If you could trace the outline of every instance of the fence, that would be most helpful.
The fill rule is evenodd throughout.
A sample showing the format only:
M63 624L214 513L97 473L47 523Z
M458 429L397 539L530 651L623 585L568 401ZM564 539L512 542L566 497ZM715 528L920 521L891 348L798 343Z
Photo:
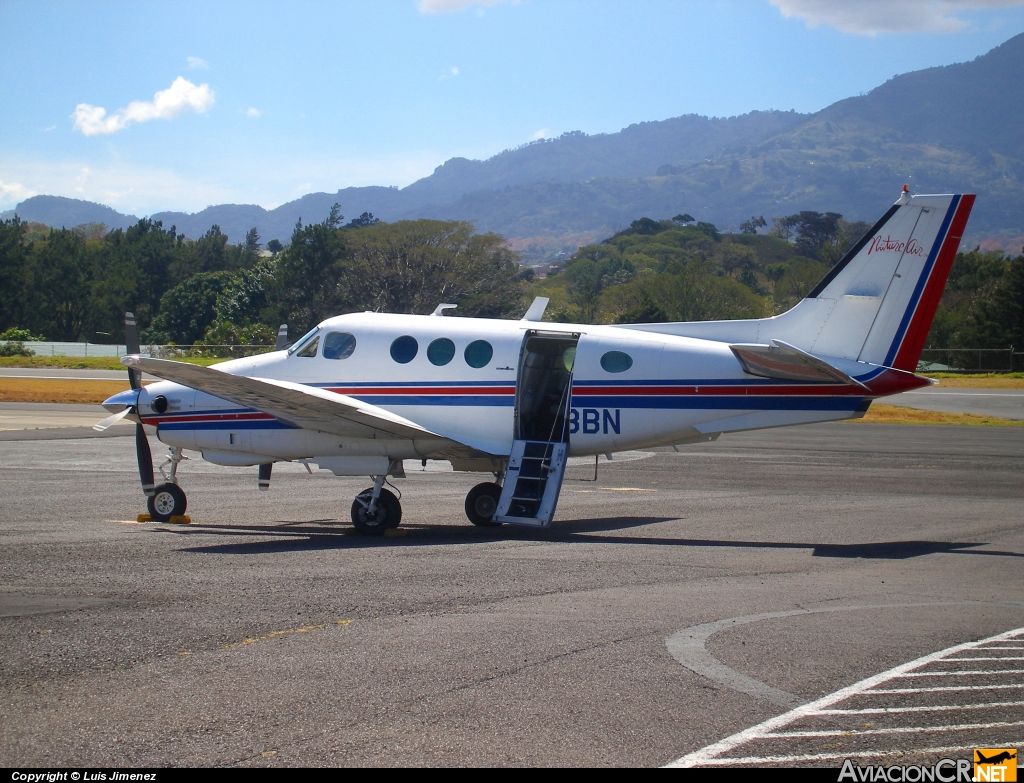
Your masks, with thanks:
M238 358L268 352L274 350L273 346L261 345L168 345L150 344L141 346L141 352L157 358L203 357L214 358ZM84 357L119 357L128 353L125 345L100 344L77 342L24 342L24 346L39 356Z
M1006 349L924 349L918 363L918 371L925 372L1008 372L1024 370L1024 352L1016 351L1011 347Z

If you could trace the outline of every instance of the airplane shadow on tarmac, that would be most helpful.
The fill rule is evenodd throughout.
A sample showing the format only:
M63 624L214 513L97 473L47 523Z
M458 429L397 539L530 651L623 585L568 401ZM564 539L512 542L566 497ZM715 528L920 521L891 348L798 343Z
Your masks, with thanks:
M584 544L634 544L695 548L768 549L810 549L813 557L898 560L940 553L980 555L1024 558L1024 553L1004 551L976 550L987 542L907 541L891 541L851 544L836 544L653 537L638 535L611 535L611 531L621 531L673 521L676 517L613 517L607 518L573 520L557 523L550 529L540 530L507 526L482 528L465 525L404 525L394 537L372 537L356 534L352 527L339 524L334 520L316 520L305 522L282 522L271 526L194 524L188 527L162 527L153 531L170 533L190 539L207 536L223 539L219 542L184 548L180 551L213 554L237 555L388 546L442 546L476 544L486 541L529 541Z

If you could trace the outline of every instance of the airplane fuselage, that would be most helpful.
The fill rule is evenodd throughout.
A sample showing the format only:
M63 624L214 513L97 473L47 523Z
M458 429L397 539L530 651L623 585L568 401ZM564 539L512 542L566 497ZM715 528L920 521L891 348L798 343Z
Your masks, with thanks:
M807 383L755 377L745 373L727 343L607 326L485 319L361 313L334 317L320 324L315 351L304 350L301 340L293 349L225 362L217 368L233 374L289 381L343 394L393 412L437 434L496 456L507 456L513 441L517 381L524 339L531 332L580 336L572 369L569 438L570 455L590 455L704 439L718 432L850 418L862 415L870 398L923 385L924 381L908 374L848 363L869 385ZM270 416L164 380L147 386L139 399L142 422L157 426L160 440L169 445L204 452L205 457L220 464L253 465L268 459L291 460L323 456L386 456L396 459L421 458L434 449L431 443L375 438L340 439L334 435L292 427ZM350 344L353 337L355 346L342 358L333 358L329 342ZM168 401L167 411L156 413L150 403L160 395Z

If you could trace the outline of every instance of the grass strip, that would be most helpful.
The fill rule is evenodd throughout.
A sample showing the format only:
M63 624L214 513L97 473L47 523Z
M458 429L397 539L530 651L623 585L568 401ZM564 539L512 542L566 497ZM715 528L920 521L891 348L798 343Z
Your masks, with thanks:
M126 371L125 367L114 357L96 357L36 356L34 357L0 357L0 368L35 368L111 370ZM228 360L223 358L193 358L177 358L176 361L203 366L209 366Z
M50 379L8 378L0 377L0 401L5 402L67 403L76 404L97 404L118 393L130 388L127 378L123 381L106 380L94 381L71 378L67 379Z
M849 422L925 425L955 425L1016 427L1024 427L1024 421L1020 421L982 415L961 413L952 413L924 410L874 403L863 418L847 420Z
M1024 389L1024 373L1010 373L960 374L946 373L922 373L922 375L938 379L940 388L1012 389Z

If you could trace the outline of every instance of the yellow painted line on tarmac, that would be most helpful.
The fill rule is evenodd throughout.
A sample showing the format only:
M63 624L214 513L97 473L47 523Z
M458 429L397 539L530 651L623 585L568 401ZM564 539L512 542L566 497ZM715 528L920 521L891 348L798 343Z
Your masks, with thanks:
M656 492L657 490L653 489L626 487L604 487L600 488L591 489L569 490L576 493L614 492Z
M220 646L220 649L227 650L233 649L256 643L294 634L302 634L327 627L328 623L321 623L319 624L302 626L297 628L277 630L261 636L255 637L248 637L238 642ZM349 620L336 620L332 623L336 625L347 626L353 621Z

